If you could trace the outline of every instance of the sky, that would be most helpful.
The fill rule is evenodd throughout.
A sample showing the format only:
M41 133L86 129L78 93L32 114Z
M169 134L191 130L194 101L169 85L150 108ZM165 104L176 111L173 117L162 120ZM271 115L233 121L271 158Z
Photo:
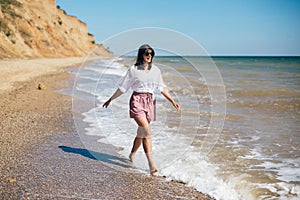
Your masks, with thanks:
M56 4L70 15L76 16L88 25L88 32L94 35L97 43L103 43L107 46L114 52L123 44L118 44L110 42L119 36L124 36L124 33L130 33L130 41L134 40L136 34L141 34L136 31L145 28L154 27L153 32L142 32L143 36L145 43L155 44L161 48L168 41L172 44L175 51L181 48L185 49L190 48L172 37L165 36L159 40L159 34L155 34L161 29L178 34L187 38L201 46L210 56L300 56L300 0L150 0L152 1L138 0L56 0ZM185 54L192 54L197 51L191 47ZM153 39L154 34L157 38Z

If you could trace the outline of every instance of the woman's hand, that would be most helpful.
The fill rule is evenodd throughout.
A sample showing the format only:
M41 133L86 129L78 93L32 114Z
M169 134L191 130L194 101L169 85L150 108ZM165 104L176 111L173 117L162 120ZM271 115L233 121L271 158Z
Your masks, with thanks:
M171 96L168 91L169 90L164 89L164 90L160 92L166 97L164 98L168 99L177 110L180 110L180 106Z
M103 107L107 108L109 105L111 101L111 97L110 99L106 101L103 105Z
M180 104L176 103L178 102L173 101L172 103L173 105L177 110L178 112L180 109Z
M115 92L111 97L111 98L104 103L103 106L104 107L106 108L110 105L111 101L117 98L123 94L123 92L118 88Z

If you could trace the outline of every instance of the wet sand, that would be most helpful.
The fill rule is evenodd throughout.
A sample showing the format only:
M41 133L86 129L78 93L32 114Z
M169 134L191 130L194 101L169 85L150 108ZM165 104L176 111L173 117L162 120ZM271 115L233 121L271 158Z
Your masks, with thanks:
M66 71L59 69L41 75L37 75L22 82L15 83L12 89L1 91L0 106L0 155L1 159L0 166L0 199L201 199L205 200L212 199L179 182L169 182L161 177L152 177L141 173L133 172L127 158L122 158L113 146L97 143L95 138L88 135L86 139L93 141L97 147L97 151L92 153L97 155L98 160L83 146L78 135L73 121L71 108L72 100L70 96L57 93L58 89L71 86L72 78ZM47 86L47 90L38 90L37 86L40 82ZM101 153L101 148L111 149L110 153Z

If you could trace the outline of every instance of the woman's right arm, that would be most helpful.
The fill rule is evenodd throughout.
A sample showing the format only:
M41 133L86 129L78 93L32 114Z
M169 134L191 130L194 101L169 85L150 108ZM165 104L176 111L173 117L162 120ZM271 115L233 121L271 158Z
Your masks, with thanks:
M103 105L103 107L107 108L111 102L113 100L117 98L127 91L131 86L132 84L132 79L131 68L129 68L126 73L126 74L123 78L123 79L120 83L117 90L115 92L111 97L110 99L106 101Z
M104 103L103 106L104 107L106 108L110 105L111 101L117 98L123 94L123 92L118 88L115 92L111 97L111 98Z

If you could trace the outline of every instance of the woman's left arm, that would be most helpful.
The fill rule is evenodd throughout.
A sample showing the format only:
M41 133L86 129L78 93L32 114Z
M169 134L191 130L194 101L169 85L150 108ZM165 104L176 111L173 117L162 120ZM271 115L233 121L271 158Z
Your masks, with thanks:
M171 102L174 107L178 110L180 110L180 105L172 98L167 89L163 89L161 92L161 94L163 94L165 98Z

